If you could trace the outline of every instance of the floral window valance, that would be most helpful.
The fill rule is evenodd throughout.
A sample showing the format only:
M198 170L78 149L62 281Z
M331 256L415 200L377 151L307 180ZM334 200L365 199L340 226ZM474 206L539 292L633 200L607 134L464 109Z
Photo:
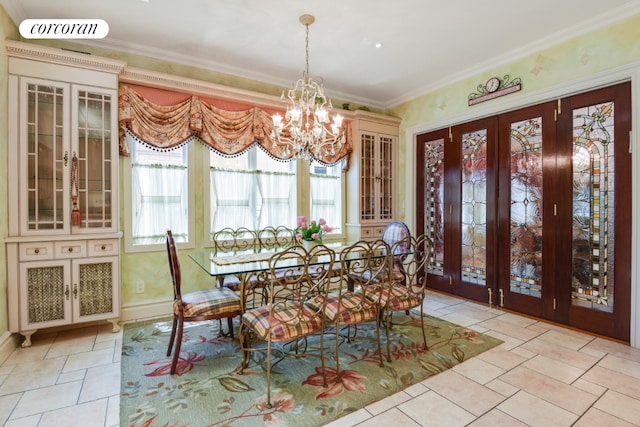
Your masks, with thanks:
M269 111L253 106L214 100L156 89L121 84L119 88L119 110L118 114L120 137L120 153L128 156L124 135L127 130L138 139L160 150L169 150L183 144L196 137L204 144L222 155L231 157L242 154L254 145L258 145L273 157L279 160L291 160L282 154L280 147L269 138L273 127L271 116L274 111ZM332 165L349 156L352 150L349 127L347 122L347 143L334 155L324 157L316 160L327 165Z

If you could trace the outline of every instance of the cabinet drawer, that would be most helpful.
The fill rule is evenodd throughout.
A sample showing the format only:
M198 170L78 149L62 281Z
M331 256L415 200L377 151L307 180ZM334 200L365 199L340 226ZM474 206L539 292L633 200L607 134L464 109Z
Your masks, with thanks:
M361 237L364 239L371 238L374 234L374 229L372 228L361 227Z
M87 254L86 241L82 240L77 241L65 241L55 242L55 257L60 259L61 258L71 258L86 257Z
M119 243L118 239L106 239L102 240L92 240L88 241L88 256L96 256L117 255L119 248Z
M21 243L19 246L19 257L20 261L43 260L49 260L54 258L54 247L53 242L41 242L37 243Z

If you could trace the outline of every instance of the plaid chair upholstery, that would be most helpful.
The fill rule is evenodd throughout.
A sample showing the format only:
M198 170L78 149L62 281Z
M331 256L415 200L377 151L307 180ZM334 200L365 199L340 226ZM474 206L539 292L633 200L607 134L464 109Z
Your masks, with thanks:
M182 305L178 301L174 301L174 314L178 316L182 308L184 317L211 316L219 316L226 317L227 313L237 310L239 301L238 295L231 290L223 288L212 289L197 291L187 294L182 295Z
M371 297L379 299L381 305L386 310L390 312L395 311L405 311L418 306L421 305L422 299L419 292L408 292L406 286L397 282L392 282L390 287L379 287L370 293ZM380 292L381 296L378 296L378 292Z
M297 337L309 335L320 330L324 325L322 320L313 309L306 305L300 306L300 303L296 302L279 309L270 310L270 307L266 306L258 307L247 312L242 318L242 322L255 332L258 338L265 341L269 339L273 341L287 341Z
M325 314L329 323L336 323L339 325L347 325L356 324L376 319L378 313L378 309L374 303L366 304L362 304L362 296L351 292L346 292L340 297L334 294L328 297L325 310Z
M399 245L394 247L395 244L406 237L411 235L408 227L405 223L398 221L393 221L388 224L385 228L382 235L382 240L386 242L388 245L393 247L393 251L394 255L404 254L408 253L409 249L409 245L407 244Z
M167 230L166 239L167 252L174 294L172 329L167 352L167 356L171 356L175 341L175 349L172 360L170 374L176 374L177 362L179 358L182 341L184 322L220 319L227 318L229 334L233 337L233 329L232 318L241 314L241 306L239 296L231 290L224 288L212 288L183 294L181 288L181 272L177 249L171 230ZM219 331L222 335L222 327Z

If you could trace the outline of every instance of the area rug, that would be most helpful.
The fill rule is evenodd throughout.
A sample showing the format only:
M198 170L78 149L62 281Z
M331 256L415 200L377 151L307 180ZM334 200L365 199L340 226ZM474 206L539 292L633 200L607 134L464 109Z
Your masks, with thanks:
M177 375L169 375L171 360L166 354L171 328L171 320L129 324L124 326L121 371L120 425L135 427L164 427L247 426L266 425L310 427L321 426L450 368L501 343L494 338L431 316L425 317L428 349L423 344L419 314L412 312L409 316L395 315L390 337L392 362L380 368L376 342L371 339L341 340L339 351L341 372L339 382L335 371L335 333L325 335L325 347L328 387L323 387L319 358L286 358L272 370L272 408L266 408L266 353L254 353L251 362L241 375L238 370L241 359L241 349L237 340L218 336L219 326L217 321L186 324ZM365 324L358 327L357 338L375 338L375 324ZM310 340L306 352L316 351L318 342ZM383 351L386 357L386 339L382 331Z

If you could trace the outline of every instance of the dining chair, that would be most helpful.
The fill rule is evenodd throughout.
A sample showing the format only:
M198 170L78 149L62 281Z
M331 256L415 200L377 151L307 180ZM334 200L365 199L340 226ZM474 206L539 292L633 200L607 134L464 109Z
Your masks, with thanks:
M214 232L212 236L216 253L243 252L258 251L260 247L258 232L245 227L231 228L233 227L226 227ZM264 303L264 295L262 295L263 283L263 275L257 273L246 275L242 278L236 275L227 275L218 277L219 286L230 289L237 293L241 291L240 287L244 279L246 287L243 291L246 297L245 302L252 300L258 301L259 304Z
M394 248L393 251L403 253L407 253L407 241L402 245L396 245L397 242L411 235L409 228L404 222L398 221L392 221L386 225L381 238L390 246ZM405 277L402 271L402 265L394 259L392 274L392 280L397 281L401 281L405 279ZM408 309L405 314L409 315Z
M406 242L402 245L397 245L396 243L411 235L409 228L404 222L398 221L394 221L387 224L382 234L382 240L386 242L396 252L407 253L407 247L408 242ZM400 280L401 276L398 272L398 268L402 265L396 264L394 272Z
M411 309L419 307L420 317L420 323L425 349L427 348L427 342L425 329L423 304L426 291L427 279L426 267L431 246L431 241L424 233L417 236L407 236L395 242L390 248L393 255L393 263L395 272L391 274L391 284L380 301L386 331L387 345L387 361L391 362L390 351L390 330L392 326L392 313L396 311L404 311L409 315Z
M227 318L228 334L233 338L233 317L241 315L240 297L230 289L217 287L182 294L181 283L181 272L177 249L171 230L166 232L166 243L174 296L173 309L173 323L167 352L167 356L171 356L173 346L175 341L175 349L172 360L170 374L175 374L180 353L185 322L201 321ZM221 325L220 334L224 334Z
M335 325L335 355L337 376L340 372L339 344L343 338L340 330L346 328L346 340L357 339L357 326L370 321L375 327L375 337L378 349L380 366L384 367L381 348L380 332L381 300L389 285L389 276L391 257L390 248L384 241L378 240L371 242L361 240L346 247L340 252L341 272L343 279L354 283L353 287L342 285L328 294L325 309L326 322ZM352 336L351 328L355 329Z
M240 339L243 355L240 373L247 367L252 353L266 351L267 391L267 408L271 408L271 380L272 368L287 356L301 357L306 356L320 357L323 376L325 375L324 340L325 317L324 312L331 276L332 266L335 259L335 252L323 245L319 245L308 252L302 247L291 247L275 253L269 260L269 281L268 304L248 310L242 315L240 327ZM298 344L301 339L305 339L311 335L317 335L319 339L319 353L307 352L306 344L302 353ZM281 357L272 364L272 351L281 352ZM266 342L264 346L252 347L253 340ZM318 264L319 259L326 260L326 263ZM326 376L324 378L325 388L327 385Z
M257 231L258 243L261 249L282 248L292 246L296 243L295 234L295 229L281 225L279 226L268 226Z
M219 252L223 252L253 249L257 247L258 239L256 232L245 227L232 228L230 227L226 227L212 233L212 238L215 250Z

